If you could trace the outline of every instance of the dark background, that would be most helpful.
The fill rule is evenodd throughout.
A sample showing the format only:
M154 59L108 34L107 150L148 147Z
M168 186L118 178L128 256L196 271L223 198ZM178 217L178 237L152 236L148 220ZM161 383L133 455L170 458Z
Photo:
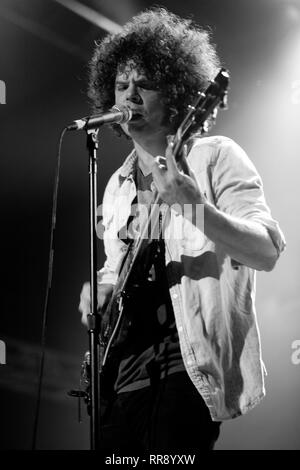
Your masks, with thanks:
M87 80L87 63L92 53L94 40L103 37L105 26L96 24L98 13L120 25L152 3L145 0L99 0L81 1L81 5L92 9L91 20L82 17L86 10L75 13L57 0L0 0L0 79L6 84L6 97L0 97L1 206L2 228L1 261L2 285L0 324L0 339L6 343L6 365L0 365L0 449L30 449L37 387L38 358L47 270L52 194L58 138L61 129L74 119L90 113L86 92ZM211 28L224 65L230 69L231 79L228 111L220 113L213 133L231 136L247 151L263 178L266 196L274 217L279 220L287 239L288 248L272 273L258 273L257 308L263 347L263 356L268 372L266 380L267 396L260 405L246 416L225 423L216 449L300 449L300 365L292 362L293 342L300 339L300 314L298 264L300 257L299 230L300 66L300 2L285 0L184 0L159 2L181 16L192 16L198 23ZM88 344L86 330L81 326L78 304L82 282L89 279L88 216L88 172L84 133L69 133L63 141L53 279L48 318L46 364L37 445L38 449L89 449L89 422L83 407L84 423L77 425L77 401L66 396L68 390L78 385L81 361ZM99 165L99 203L109 176L120 165L130 148L127 141L118 139L106 128L100 132ZM103 261L102 242L99 242L99 266ZM67 1L73 10L79 2Z

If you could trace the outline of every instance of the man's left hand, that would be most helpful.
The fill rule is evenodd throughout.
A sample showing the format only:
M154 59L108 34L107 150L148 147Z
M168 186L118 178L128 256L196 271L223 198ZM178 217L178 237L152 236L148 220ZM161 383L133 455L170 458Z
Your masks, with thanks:
M186 159L187 153L187 149L185 145L183 148L183 158L185 161L185 172L179 169L173 153L173 142L170 142L167 148L165 157L159 156L155 158L152 168L153 181L162 200L170 206L178 204L183 208L185 204L204 204L204 198L201 192L194 173L188 164Z

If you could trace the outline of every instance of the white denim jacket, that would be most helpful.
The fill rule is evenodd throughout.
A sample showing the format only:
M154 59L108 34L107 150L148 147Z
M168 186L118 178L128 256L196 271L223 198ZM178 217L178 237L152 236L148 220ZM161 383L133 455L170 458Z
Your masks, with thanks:
M165 239L165 261L169 286L184 364L191 379L207 405L214 421L226 420L245 413L259 403L265 394L264 381L264 367L261 357L261 348L255 308L255 271L232 260L222 249L207 238L204 234L181 215L164 205L163 209L163 235ZM266 227L279 255L285 245L284 238L265 201L261 180L255 168L243 150L231 139L221 136L200 138L195 142L188 156L188 161L206 198L220 210L239 218L257 221ZM136 195L134 172L137 160L134 150L118 170L111 177L104 194L103 207L104 244L106 259L104 266L98 273L98 283L116 283L120 263L126 249L125 243L118 238L118 232L126 223L131 211L131 205Z

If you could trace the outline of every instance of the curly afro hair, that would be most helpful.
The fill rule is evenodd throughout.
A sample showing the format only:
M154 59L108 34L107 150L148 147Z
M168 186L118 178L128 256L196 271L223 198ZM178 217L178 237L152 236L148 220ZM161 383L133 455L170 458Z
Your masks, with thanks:
M139 14L124 26L121 32L109 35L99 42L97 42L93 57L89 65L89 87L88 94L92 101L94 112L104 112L115 104L114 89L117 71L126 65L130 61L151 80L155 88L161 90L166 110L166 121L175 131L186 114L188 105L193 103L199 91L203 91L207 86L209 81L215 76L220 65L214 45L210 41L210 36L208 32L194 24L188 19L181 18L163 8L155 7ZM115 130L121 131L119 126L114 125Z

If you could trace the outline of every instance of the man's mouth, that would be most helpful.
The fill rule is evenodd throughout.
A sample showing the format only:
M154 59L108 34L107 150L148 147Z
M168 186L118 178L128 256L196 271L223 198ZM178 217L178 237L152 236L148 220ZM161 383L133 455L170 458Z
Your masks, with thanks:
M138 121L139 120L143 118L143 115L140 113L132 112L132 116L130 120L130 122Z

